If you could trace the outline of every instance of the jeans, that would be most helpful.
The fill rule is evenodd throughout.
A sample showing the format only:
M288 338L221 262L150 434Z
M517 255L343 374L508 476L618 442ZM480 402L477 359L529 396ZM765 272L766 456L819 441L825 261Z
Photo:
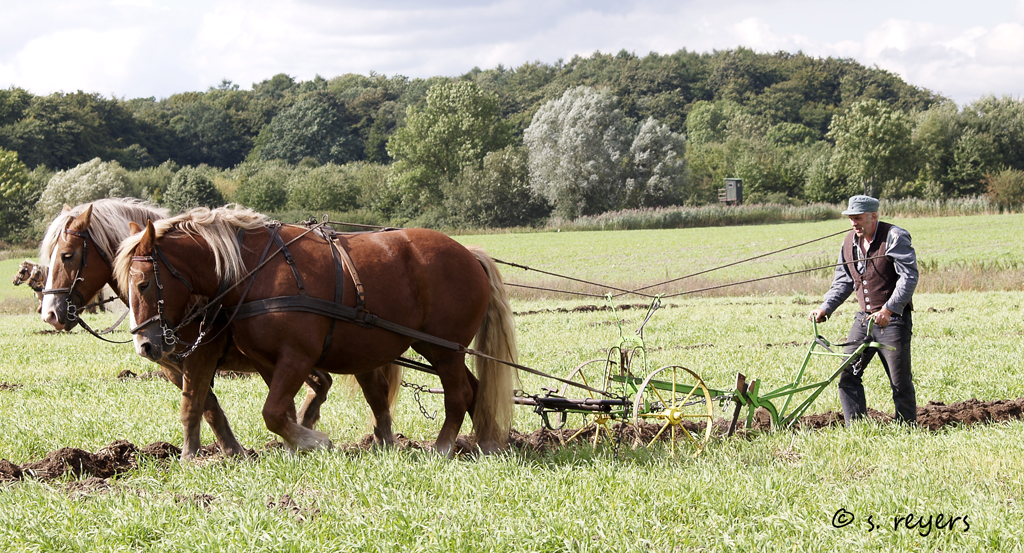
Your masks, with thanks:
M870 340L895 347L894 351L870 348L865 351L859 361L855 361L841 373L838 386L839 397L847 426L868 412L862 380L864 370L877 352L887 375L892 391L896 420L900 422L915 423L917 415L916 395L911 372L911 347L912 325L911 311L907 309L902 316L893 315L889 324L885 328L873 327ZM849 345L845 346L845 351L848 355L867 339L866 332L869 313L858 311L848 337Z

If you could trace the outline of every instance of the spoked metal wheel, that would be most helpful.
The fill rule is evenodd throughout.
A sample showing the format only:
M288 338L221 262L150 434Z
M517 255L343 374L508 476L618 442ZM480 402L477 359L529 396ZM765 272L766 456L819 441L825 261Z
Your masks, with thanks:
M660 425L660 429L647 445L651 445L660 438L666 431L670 431L672 453L674 457L677 438L681 436L694 451L693 456L699 455L709 441L714 421L714 412L710 392L701 378L691 370L680 366L665 366L653 372L644 380L634 401L633 412L633 420L639 429L641 420L653 422Z
M565 397L602 399L606 396L594 390L606 391L609 383L609 376L612 364L608 359L594 359L585 362L578 366L568 375L567 380L581 384L591 389L582 388L563 383L559 389L558 396ZM595 440L603 426L607 432L608 418L602 414L584 415L584 427L566 441L570 441L592 425L597 425ZM569 413L554 412L547 416L553 428L563 428Z

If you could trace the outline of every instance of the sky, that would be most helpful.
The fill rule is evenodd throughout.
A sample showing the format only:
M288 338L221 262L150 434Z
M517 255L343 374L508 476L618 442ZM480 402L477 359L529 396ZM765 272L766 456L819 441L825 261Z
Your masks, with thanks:
M21 87L36 95L81 91L119 98L165 98L180 92L205 91L228 80L246 89L281 72L303 82L318 75L327 79L349 73L413 77L458 76L474 68L517 67L528 62L552 63L594 53L670 54L682 50L708 52L746 47L764 53L801 51L809 56L848 58L898 74L907 82L950 98L962 107L987 94L1024 98L1024 0L853 0L376 0L0 0L0 88Z

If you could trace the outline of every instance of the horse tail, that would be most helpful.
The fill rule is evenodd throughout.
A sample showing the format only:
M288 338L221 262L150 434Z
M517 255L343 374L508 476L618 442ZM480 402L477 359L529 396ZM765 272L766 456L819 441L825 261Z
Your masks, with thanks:
M381 371L388 383L388 391L387 398L389 407L393 407L396 401L402 386L401 386L404 373L404 367L395 363L390 363L374 370ZM362 390L354 375L344 375L343 379L346 383L352 393Z
M390 363L380 369L384 372L389 384L388 401L389 406L393 407L401 390L404 372L404 368L400 365L394 363Z
M513 391L519 384L518 371L510 365L479 356L474 356L474 365L479 382L475 403L475 409L472 417L478 444L486 451L492 448L505 449L512 425L514 405ZM484 320L476 335L474 345L476 350L488 356L508 362L518 363L518 357L513 316L506 289L497 266L493 260L482 248L470 246L469 250L477 259L487 275L490 286L490 299Z

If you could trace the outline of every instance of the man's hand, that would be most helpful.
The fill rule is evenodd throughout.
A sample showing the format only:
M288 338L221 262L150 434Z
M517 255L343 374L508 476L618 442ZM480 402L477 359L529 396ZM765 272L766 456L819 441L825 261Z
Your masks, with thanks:
M881 328L886 327L889 323L893 314L893 312L884 307L882 309L875 313L870 316L874 321L875 325Z
M812 321L820 323L826 321L829 315L822 309L818 308L811 311L809 317Z

